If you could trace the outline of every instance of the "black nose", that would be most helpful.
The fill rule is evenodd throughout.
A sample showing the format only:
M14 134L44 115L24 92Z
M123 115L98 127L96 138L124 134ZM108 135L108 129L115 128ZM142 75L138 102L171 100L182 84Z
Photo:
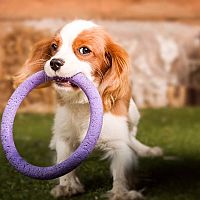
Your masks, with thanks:
M61 59L57 59L53 58L50 62L50 64L51 68L55 71L59 70L61 67L62 66L63 66L65 62Z

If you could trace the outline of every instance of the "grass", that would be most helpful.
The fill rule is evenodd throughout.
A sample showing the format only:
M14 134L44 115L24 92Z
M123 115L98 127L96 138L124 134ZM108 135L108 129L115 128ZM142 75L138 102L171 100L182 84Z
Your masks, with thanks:
M165 150L165 158L146 158L140 159L140 163L138 171L138 177L137 190L144 190L144 194L148 200L196 200L200 198L200 112L200 108L186 108L182 109L151 109L143 110L141 122L139 127L138 138L147 145L159 145ZM53 115L18 114L14 125L15 140L18 150L25 159L34 164L45 166L52 164L52 152L48 149ZM31 179L20 174L10 167L3 154L0 148L0 200L21 200L27 199L32 200L36 199L49 200L53 199L49 194L50 189L55 185L57 181L40 181ZM100 161L99 152L94 152L87 161L78 168L78 173L86 188L86 194L70 198L72 200L84 200L103 199L102 195L111 188L112 180L110 176L108 163L105 161Z

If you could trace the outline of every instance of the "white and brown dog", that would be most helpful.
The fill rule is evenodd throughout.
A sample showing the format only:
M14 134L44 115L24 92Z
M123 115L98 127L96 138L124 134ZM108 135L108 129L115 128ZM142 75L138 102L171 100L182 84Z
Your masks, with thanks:
M162 155L162 150L157 147L151 148L140 143L136 138L137 127L140 116L137 108L131 96L130 65L128 56L125 50L112 40L112 39L103 28L90 21L76 20L66 25L51 38L36 44L31 55L15 80L19 83L35 72L44 69L47 74L51 77L56 76L65 77L69 77L81 72L91 80L98 89L101 96L104 108L103 127L97 146L103 152L105 158L109 158L111 163L110 167L113 178L113 185L112 189L109 193L109 198L113 200L128 200L143 198L140 193L129 187L127 173L129 177L134 165L137 161L137 155L142 156L158 156ZM57 98L58 102L53 129L53 136L50 145L50 149L55 149L57 153L57 163L63 161L74 151L85 136L88 127L89 119L89 106L87 98L81 90L75 85L68 83L58 83L54 82L53 85L57 93ZM60 184L53 188L51 194L56 197L63 196L70 196L84 192L84 187L80 182L74 171L60 178Z

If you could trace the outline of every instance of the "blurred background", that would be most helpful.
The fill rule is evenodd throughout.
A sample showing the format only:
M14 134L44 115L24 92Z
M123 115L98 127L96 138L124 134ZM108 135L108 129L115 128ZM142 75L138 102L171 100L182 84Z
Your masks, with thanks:
M0 6L0 77L0 111L2 111L9 97L13 91L12 84L12 78L24 63L34 43L53 33L67 22L74 19L86 19L93 20L106 28L110 33L128 52L131 58L133 71L132 77L133 85L133 90L132 94L137 104L140 108L149 107L163 107L167 106L178 107L182 107L188 105L200 105L200 0L109 0L66 0L36 0L32 1L22 0L0 0ZM21 107L21 111L50 112L54 109L55 103L53 91L49 88L33 91L26 99Z
M66 23L75 19L85 19L92 20L105 27L112 37L128 51L132 64L132 75L133 89L132 94L141 111L142 117L139 125L137 138L142 142L151 146L161 146L164 151L164 156L160 158L140 158L140 163L137 175L139 180L136 185L136 189L143 192L147 200L200 200L200 125L199 121L200 111L200 0L0 0L0 114L13 90L12 84L12 78L25 62L34 43L52 34ZM55 95L51 87L32 91L24 101L15 119L14 134L16 145L21 155L28 161L36 165L45 166L52 165L53 153L48 149L53 121L53 111L55 107ZM23 176L14 170L8 163L3 153L0 144L0 200L18 200L31 199L53 200L49 192L55 185L55 181L38 181ZM109 171L109 164L105 161L99 160L101 154L96 152L78 168L78 174L85 186L86 194L67 199L72 200L106 200L103 196L112 186L112 178Z

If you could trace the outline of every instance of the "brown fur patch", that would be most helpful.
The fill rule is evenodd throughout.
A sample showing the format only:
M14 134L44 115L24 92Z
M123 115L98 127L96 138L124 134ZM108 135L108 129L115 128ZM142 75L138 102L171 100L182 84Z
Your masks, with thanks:
M35 44L27 60L24 65L15 77L13 78L14 82L14 87L15 87L21 83L28 77L33 74L43 69L46 62L48 60L55 54L55 51L52 50L51 45L52 43L56 43L59 46L61 46L62 42L58 34L54 37L45 39ZM43 84L42 87L48 86L50 84Z
M99 87L99 91L101 95L105 112L111 112L117 115L127 115L131 96L131 86L129 78L130 69L128 55L124 49L117 44L113 42L111 38L103 29L99 28L92 28L92 29L84 31L78 35L73 44L73 50L77 57L81 60L89 62L91 64L93 72L92 72L95 79L100 85ZM81 55L79 52L79 48L84 46L88 47L91 51L91 53L87 55Z

